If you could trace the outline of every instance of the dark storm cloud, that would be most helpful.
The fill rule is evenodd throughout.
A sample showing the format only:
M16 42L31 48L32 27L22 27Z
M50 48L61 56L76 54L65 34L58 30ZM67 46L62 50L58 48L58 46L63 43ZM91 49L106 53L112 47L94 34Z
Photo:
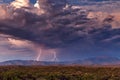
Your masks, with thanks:
M38 3L41 8L41 9L45 10L46 13L50 13L51 15L54 14L55 12L59 12L59 10L60 10L64 7L65 7L67 1L65 0L38 0ZM57 4L56 5L56 3L57 3ZM51 14L51 13L52 13L53 14Z
M118 29L114 30L109 23L113 22L112 21L112 19L106 19L102 21L104 22L99 22L99 21L95 19L91 19L87 18L87 16L89 12L82 10L84 9L78 8L74 9L72 8L68 8L64 9L62 8L66 5L61 5L57 7L56 5L51 5L52 2L45 2L48 0L42 1L44 0L41 0L42 5L39 3L42 7L43 10L45 10L45 13L40 15L36 14L36 12L34 13L35 8L27 8L21 7L23 8L15 9L10 7L6 7L8 10L8 11L5 10L6 12L10 17L3 19L0 20L0 32L4 34L10 35L14 38L20 39L27 40L31 41L36 44L42 45L48 48L59 48L65 46L70 46L70 44L78 43L81 44L87 44L93 43L93 45L96 45L103 41L104 44L104 40L108 39L120 34L119 32L120 30ZM113 40L110 44L114 42L117 43L117 38L115 41ZM53 6L56 6L54 9ZM9 10L10 8L11 10L10 12ZM51 7L48 7L49 5ZM48 6L46 6L47 4ZM39 10L38 8L37 10Z

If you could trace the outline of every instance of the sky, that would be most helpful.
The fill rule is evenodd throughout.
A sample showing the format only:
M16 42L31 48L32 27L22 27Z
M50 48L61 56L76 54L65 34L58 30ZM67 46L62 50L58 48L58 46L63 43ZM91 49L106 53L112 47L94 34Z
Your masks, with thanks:
M7 4L3 2L0 5L0 61L15 60L27 60L48 61L72 61L91 57L102 56L107 56L120 57L120 7L119 9L120 2L119 0L115 1L107 1L103 0L100 2L96 2L92 1L92 2L89 0L85 2L80 2L80 5L76 4L72 5L65 2L67 1L63 0L40 0L36 1L32 0L31 1L27 0L15 0Z

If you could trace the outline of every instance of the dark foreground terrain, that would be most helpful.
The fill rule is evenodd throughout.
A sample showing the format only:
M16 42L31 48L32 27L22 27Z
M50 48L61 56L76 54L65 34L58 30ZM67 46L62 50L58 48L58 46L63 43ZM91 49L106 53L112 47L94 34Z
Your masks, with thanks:
M0 69L0 80L120 80L120 68L118 67L89 67L73 66L1 66Z

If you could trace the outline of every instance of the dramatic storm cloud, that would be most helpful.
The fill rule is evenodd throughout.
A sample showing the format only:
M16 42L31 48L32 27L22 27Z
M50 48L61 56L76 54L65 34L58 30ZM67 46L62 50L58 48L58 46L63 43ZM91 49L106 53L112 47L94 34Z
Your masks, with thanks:
M18 50L14 47L16 47L20 49L25 49L29 52L32 50L37 53L41 53L37 56L36 60L39 60L40 56L44 51L44 55L48 54L47 55L51 54L54 56L52 57L55 61L56 57L56 52L57 52L59 56L63 57L64 55L68 56L70 54L68 59L72 58L70 56L77 57L76 59L79 58L83 57L87 55L89 56L104 55L109 55L111 56L115 49L116 53L118 53L120 36L119 37L120 31L119 27L120 25L119 20L118 15L119 17L119 11L118 13L114 13L100 12L86 10L82 8L79 6L72 6L66 5L66 1L64 0L37 0L35 4L31 4L28 0L16 0L8 4L3 4L0 6L0 10L1 14L0 15L0 34L3 35L9 35L6 37L8 42L7 48L11 47L9 46L14 44L13 49ZM46 59L42 59L40 60L44 60ZM49 58L52 56L48 57Z

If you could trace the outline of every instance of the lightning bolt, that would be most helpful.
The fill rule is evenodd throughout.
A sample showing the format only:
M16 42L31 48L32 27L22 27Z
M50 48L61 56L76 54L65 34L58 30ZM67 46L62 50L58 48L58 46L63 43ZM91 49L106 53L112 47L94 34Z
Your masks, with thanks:
M55 51L52 52L53 56L53 59L51 61L55 62L58 61L57 55Z
M40 49L38 53L38 55L36 59L36 61L39 61L42 53L42 49Z

